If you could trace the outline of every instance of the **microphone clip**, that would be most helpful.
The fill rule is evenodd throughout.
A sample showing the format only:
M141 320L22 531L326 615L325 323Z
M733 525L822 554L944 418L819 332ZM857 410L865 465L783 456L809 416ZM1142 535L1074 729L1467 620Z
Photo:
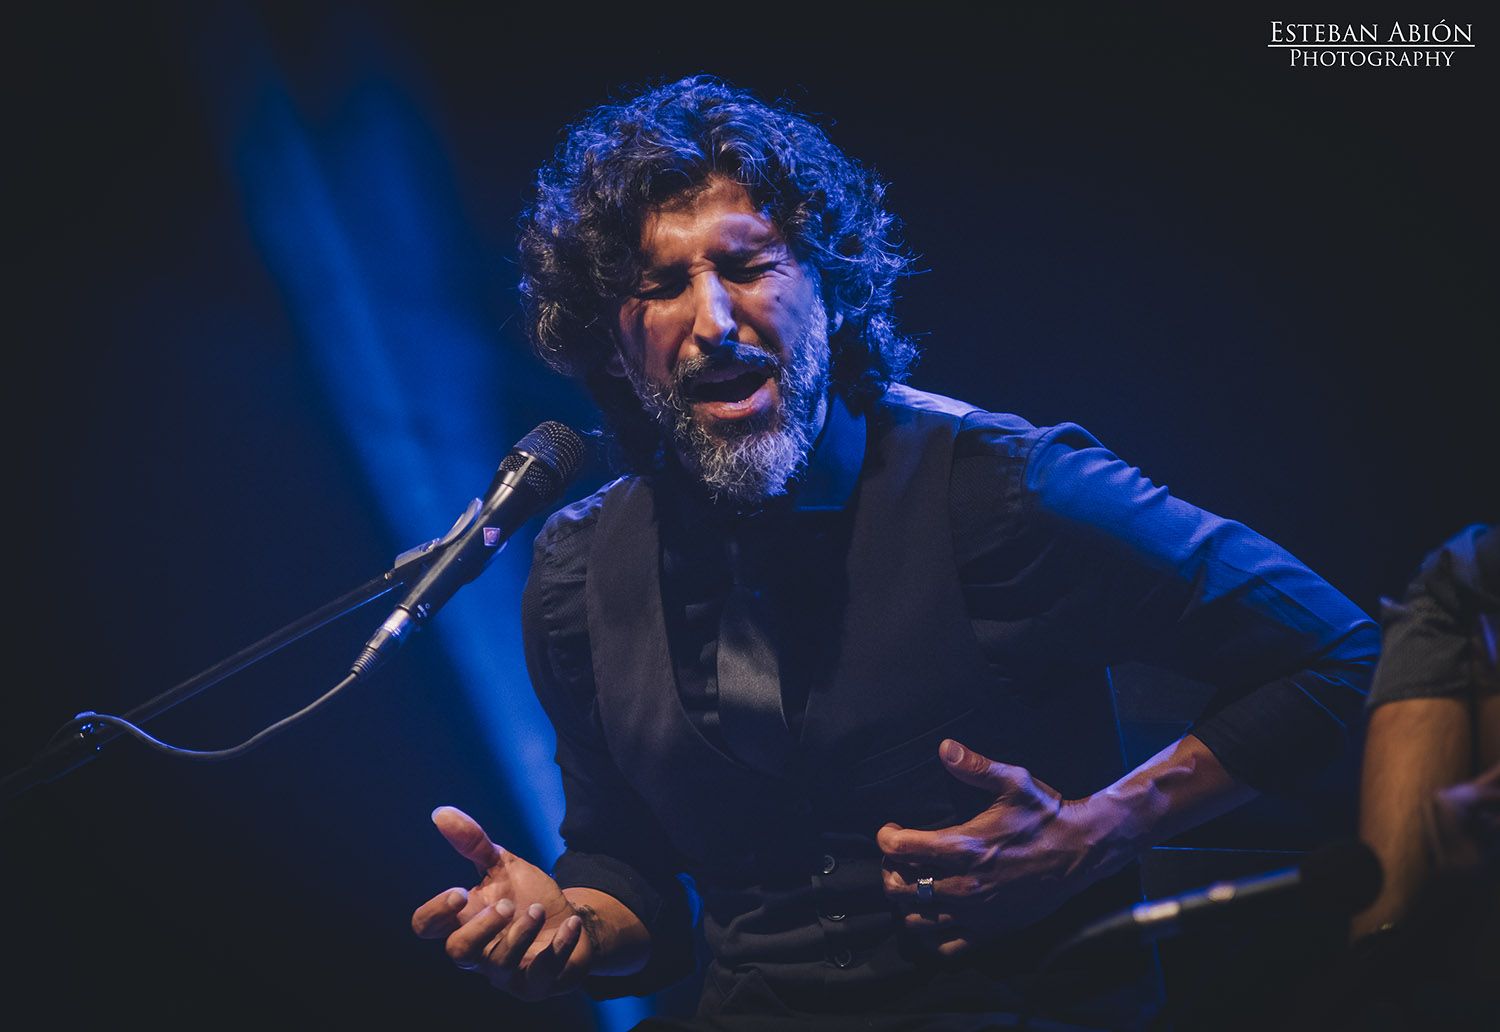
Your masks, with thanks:
M396 556L393 567L386 575L387 579L399 584L420 573L474 521L482 507L482 500L474 498L452 526L444 535L403 551Z

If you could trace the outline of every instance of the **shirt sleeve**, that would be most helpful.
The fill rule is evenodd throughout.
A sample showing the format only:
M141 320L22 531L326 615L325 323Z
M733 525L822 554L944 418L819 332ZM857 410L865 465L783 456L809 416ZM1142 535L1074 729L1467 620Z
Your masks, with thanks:
M640 919L650 935L651 954L643 970L629 976L590 976L584 990L597 999L652 993L690 974L695 964L694 931L696 900L663 831L642 799L631 789L612 761L599 723L594 688L583 587L588 524L570 523L567 509L553 518L536 539L532 565L522 597L522 626L526 660L533 687L556 732L556 761L560 769L566 807L560 831L566 848L554 867L554 877L562 888L588 887L612 895Z
M997 481L1008 518L997 532L1005 548L1024 551L1027 563L1011 562L1028 575L1059 584L1047 615L1067 630L1057 633L1058 644L1106 665L1134 661L1173 670L1218 689L1192 729L1232 775L1263 792L1286 791L1332 762L1351 745L1350 729L1362 719L1365 694L1379 645L1378 629L1364 612L1288 552L1242 524L1209 513L1174 496L1072 423L1040 428L1003 423L979 427L985 449L1002 472Z
M1493 525L1471 524L1427 554L1400 600L1382 599L1381 618L1383 645L1368 702L1370 708L1401 699L1465 695L1495 688L1477 673L1485 645L1480 640L1485 628L1479 619L1500 613L1500 531ZM1484 667L1493 667L1493 660L1484 660Z

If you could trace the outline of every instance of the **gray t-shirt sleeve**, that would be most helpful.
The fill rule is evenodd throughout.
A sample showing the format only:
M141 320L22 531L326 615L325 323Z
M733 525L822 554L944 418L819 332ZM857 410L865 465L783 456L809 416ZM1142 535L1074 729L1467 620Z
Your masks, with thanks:
M1428 553L1400 600L1381 600L1382 650L1366 705L1371 708L1393 701L1415 698L1464 696L1479 691L1496 691L1496 678L1481 676L1478 669L1485 661L1480 617L1500 614L1500 534L1494 524L1471 524Z

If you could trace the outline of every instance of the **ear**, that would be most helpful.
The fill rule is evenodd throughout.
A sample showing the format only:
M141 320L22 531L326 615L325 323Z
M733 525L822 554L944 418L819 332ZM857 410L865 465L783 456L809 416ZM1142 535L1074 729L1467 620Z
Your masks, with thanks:
M829 337L834 336L841 328L844 322L844 315L842 311L836 311L829 321L829 329L828 333Z

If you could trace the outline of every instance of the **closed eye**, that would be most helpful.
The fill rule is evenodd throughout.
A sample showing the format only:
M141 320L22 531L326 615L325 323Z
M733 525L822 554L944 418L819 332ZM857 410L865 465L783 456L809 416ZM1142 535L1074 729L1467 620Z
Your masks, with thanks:
M734 282L748 282L758 278L776 268L779 263L775 261L771 261L741 267L726 269L723 276Z
M677 279L668 279L660 282L643 284L637 288L633 295L635 298L643 300L668 299L676 296L681 293L684 288L684 281Z

